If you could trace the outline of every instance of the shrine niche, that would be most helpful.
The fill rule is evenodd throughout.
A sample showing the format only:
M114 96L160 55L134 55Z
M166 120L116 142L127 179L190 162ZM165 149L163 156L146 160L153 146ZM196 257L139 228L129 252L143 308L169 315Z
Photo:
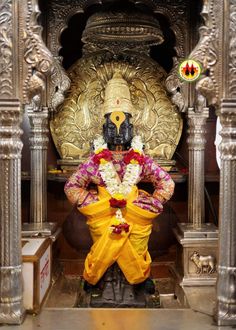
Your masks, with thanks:
M214 284L218 274L215 319L218 325L236 325L236 297L235 230L235 174L235 133L236 129L235 108L235 27L236 7L234 1L223 2L218 0L195 1L179 0L36 0L21 1L4 0L1 4L0 36L1 66L0 139L0 171L2 179L0 207L2 211L0 230L2 240L0 264L0 323L19 324L24 318L21 246L20 234L21 223L46 225L56 220L59 226L68 212L63 193L63 187L68 173L60 170L57 161L58 156L48 133L48 117L51 121L51 128L63 163L76 164L86 158L91 146L86 141L92 139L102 125L99 115L103 118L104 104L104 91L110 79L118 72L128 84L134 110L133 121L142 131L148 152L162 165L162 156L167 161L173 157L174 144L179 144L176 154L179 169L189 170L186 176L181 171L170 172L176 183L176 190L171 205L178 215L178 230L175 235L179 241L178 248L182 248L177 259L180 264L179 274L183 287ZM183 59L192 57L202 65L202 76L196 85L188 86L180 81L176 73L178 65ZM209 204L205 206L204 189L208 187L217 188L209 195L220 197L219 214L220 229L219 254L216 250L218 231L211 226L212 218L209 214ZM68 46L67 53L73 53L69 61L61 50L64 46L61 37L64 31L68 29L71 19L76 16L77 21L82 21L79 30L75 29L71 33L78 35L79 45L76 55ZM220 180L214 164L215 152L213 141L215 120L214 109L222 123L220 155L221 161ZM57 131L57 127L68 127L75 122L81 135L71 137L68 129L68 141L63 130ZM60 260L69 255L68 264L72 262L73 253L59 240ZM171 46L157 54L157 47L163 40L170 40L167 30L172 32ZM185 127L180 144L177 136L181 134L181 123L180 112L185 112L189 130ZM165 234L160 230L158 239L153 240L157 250L164 245L160 240L170 236L169 227ZM170 120L166 122L160 120L159 101L163 102L163 108ZM158 124L169 140L167 147L163 146L162 140L157 129ZM134 8L131 21L127 20L123 9ZM197 300L202 314L202 306L207 304L207 294ZM175 123L173 136L167 135L168 130L166 126ZM188 196L184 195L185 182L179 180L188 177ZM49 166L57 169L57 173L50 174L46 171ZM116 282L117 271L113 268L111 282ZM190 162L181 164L179 155ZM99 85L93 87L93 79L101 81ZM166 215L165 224L172 218L167 211ZM74 79L70 90L69 74ZM57 254L57 247L53 245L53 255ZM91 96L94 101L90 104L86 98ZM65 113L73 114L70 122ZM73 230L74 238L78 240L79 235ZM75 100L72 111L70 107L71 100ZM122 287L125 283L121 280L117 286ZM64 299L56 299L57 306ZM75 89L75 97L71 93L74 85ZM150 115L150 120L146 120L146 114ZM159 144L152 146L155 139ZM165 57L170 61L166 66ZM20 140L23 135L23 148ZM175 137L172 150L171 143ZM142 184L148 186L149 181ZM80 237L85 235L80 231Z
M164 69L149 56L150 45L162 43L163 35L158 22L154 17L135 11L130 14L124 12L115 14L110 11L92 15L88 21L82 37L84 44L82 58L72 65L67 72L71 81L71 85L63 102L54 113L50 125L52 136L57 149L62 160L60 163L73 164L83 161L89 154L92 142L96 135L101 134L104 117L104 91L107 84L115 72L119 72L128 84L133 105L132 122L136 134L141 135L145 144L145 152L169 165L179 141L182 130L182 119L177 105L173 103L165 85L168 76Z

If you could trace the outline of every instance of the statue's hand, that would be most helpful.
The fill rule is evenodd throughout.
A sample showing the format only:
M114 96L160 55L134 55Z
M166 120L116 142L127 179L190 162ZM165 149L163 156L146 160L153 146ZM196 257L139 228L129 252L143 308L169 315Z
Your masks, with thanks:
M140 193L138 197L133 203L138 206L142 208L150 211L156 213L161 213L163 210L163 206L161 202L156 198L151 195L144 193L140 192Z
M79 207L83 207L89 205L98 201L99 201L99 199L96 191L94 190L90 190L87 195L82 204L80 205L79 206Z

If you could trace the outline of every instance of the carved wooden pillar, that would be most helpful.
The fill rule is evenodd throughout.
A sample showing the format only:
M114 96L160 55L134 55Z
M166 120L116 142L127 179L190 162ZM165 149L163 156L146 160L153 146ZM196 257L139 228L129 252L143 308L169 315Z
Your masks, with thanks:
M223 99L220 116L222 127L221 136L222 134L222 141L220 145L221 161L220 184L220 210L219 214L220 222L219 262L218 271L217 294L218 302L216 312L216 318L219 325L231 325L236 324L236 241L236 99L232 100Z
M64 101L64 92L70 87L70 80L58 60L54 58L46 46L42 38L42 28L39 24L38 19L40 12L38 4L38 0L29 0L21 2L20 19L20 27L21 37L24 41L23 45L23 82L22 95L24 103L29 110L29 115L31 126L30 149L31 147L31 216L30 214L31 223L23 223L23 234L37 234L50 235L56 228L56 223L47 223L47 194L46 192L47 182L46 178L47 174L47 149L48 139L47 135L48 131L48 108L43 106L48 103L53 111Z
M189 188L188 190L189 194L188 201L188 222L192 224L194 229L199 229L204 222L205 209L204 188L204 153L206 140L205 137L205 124L209 114L208 108L203 108L203 112L194 112L193 108L189 108L188 110L189 138L188 136L189 154Z
M24 314L22 293L23 293L22 282L21 233L21 157L22 143L20 139L21 133L20 124L21 120L20 88L19 70L18 20L18 9L19 2L11 0L0 0L0 323L18 324L22 322Z
M225 1L221 12L223 24L220 37L221 45L219 55L222 59L219 79L222 83L220 114L219 114L222 127L221 133L222 139L219 149L221 162L220 179L220 190L219 223L220 230L219 245L218 279L217 284L217 304L215 316L218 325L236 325L236 81L235 77L236 67L236 2L233 0Z
M197 252L200 256L211 255L213 260L216 260L217 248L217 228L211 224L206 224L204 221L205 212L204 191L204 169L205 147L206 140L205 135L205 129L206 119L208 118L209 110L203 106L198 107L199 103L196 103L196 112L191 108L188 109L189 136L188 140L189 150L189 170L188 223L179 223L177 227L174 231L179 244L177 254L177 272L181 275L182 279L181 285L186 286L192 286L215 285L216 281L216 264L214 264L212 271L205 272L204 274L200 273L193 264L192 256ZM202 98L198 97L198 101Z
M24 312L22 305L22 276L21 253L21 162L21 156L22 144L20 139L21 131L19 127L20 121L20 103L16 100L0 100L0 175L1 179L0 190L0 323L21 323Z
M37 223L41 223L47 221L47 158L48 136L48 108L43 106L42 111L34 111L33 107L28 107L28 114L31 126L30 144L31 156L31 193L30 214L30 218L31 222Z

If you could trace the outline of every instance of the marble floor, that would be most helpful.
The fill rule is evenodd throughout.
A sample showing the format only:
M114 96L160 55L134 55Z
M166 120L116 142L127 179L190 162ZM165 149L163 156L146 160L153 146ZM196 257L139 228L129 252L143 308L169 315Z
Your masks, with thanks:
M83 286L81 282L81 278L77 276L67 276L61 275L56 282L51 288L50 293L47 298L44 304L44 308L76 308L78 305L78 297L83 291ZM174 293L175 289L175 284L173 278L162 278L154 281L157 289L160 294L160 298L161 308L176 309L181 309L189 307L185 305L176 297ZM206 296L203 297L206 298Z
M189 309L160 309L156 310L144 309L74 309L43 309L41 313L37 316L29 315L28 314L23 324L18 326L4 326L0 327L1 330L36 330L40 329L47 330L116 330L225 330L234 329L231 327L218 327L214 325L212 317L211 317L199 312L195 312Z
M157 309L109 309L101 308L97 309L85 308L75 308L78 288L81 280L77 277L69 277L61 276L52 287L49 295L39 315L27 315L23 324L18 326L10 325L0 325L0 330L36 330L40 329L47 330L109 330L193 330L225 330L234 329L231 327L217 327L213 321L213 310L215 298L215 291L213 287L185 288L185 293L188 305L183 304L172 294L174 287L172 282L168 279L163 278L158 280L158 289L160 293L161 308Z
M78 289L81 285L81 281L79 276L68 276L61 274L54 281L47 299L39 315L33 315L27 314L23 324L17 326L13 325L0 325L0 330L39 330L37 329L49 330L122 330L223 330L236 329L236 327L217 327L214 323L212 315L215 303L215 291L214 287L184 288L184 299L181 298L182 294L178 295L176 291L176 286L172 277L167 277L170 273L168 270L163 277L157 280L157 288L160 293L161 308L157 309L129 309L81 308L75 308L78 294Z

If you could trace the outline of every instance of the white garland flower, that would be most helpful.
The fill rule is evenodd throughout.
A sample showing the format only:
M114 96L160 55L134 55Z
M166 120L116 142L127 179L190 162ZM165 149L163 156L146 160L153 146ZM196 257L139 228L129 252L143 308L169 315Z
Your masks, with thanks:
M141 136L137 135L132 139L131 146L131 148L135 149L133 150L137 150L141 153L143 153L143 150L144 144L143 144Z
M140 174L140 172L141 168L139 164L128 164L123 178L123 181L121 182L119 177L115 169L113 164L110 162L105 163L107 164L100 164L99 166L99 170L102 178L110 195L112 196L118 193L124 195L124 197L127 197L131 191L133 187L138 181Z
M94 149L95 154L97 150L102 149L107 149L107 143L105 143L105 141L103 137L104 136L99 135L94 141L93 143Z
M141 166L138 164L128 164L122 182L121 181L116 171L112 162L107 162L107 163L99 165L99 170L102 178L110 195L112 196L116 194L121 194L125 197L127 197L131 191L134 185L137 184L140 174L141 170ZM141 155L143 152L143 144L140 136L135 136L132 141L131 145L132 149L137 150ZM107 149L107 145L104 140L102 136L100 136L94 141L94 145L95 153L97 149L98 150Z

